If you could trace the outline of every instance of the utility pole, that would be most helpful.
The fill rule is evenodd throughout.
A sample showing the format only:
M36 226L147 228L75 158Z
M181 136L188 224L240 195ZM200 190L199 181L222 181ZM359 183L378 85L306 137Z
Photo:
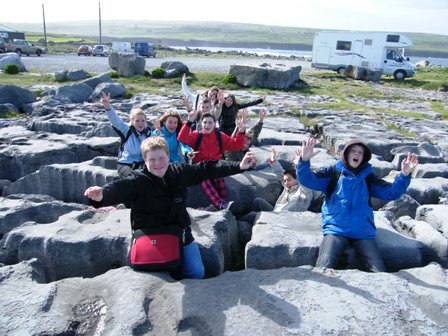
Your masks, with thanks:
M101 5L99 0L99 43L102 44L102 35L101 20Z
M45 14L44 5L42 2L42 6L43 20L44 35L45 45L46 50L47 48L47 38L46 29Z

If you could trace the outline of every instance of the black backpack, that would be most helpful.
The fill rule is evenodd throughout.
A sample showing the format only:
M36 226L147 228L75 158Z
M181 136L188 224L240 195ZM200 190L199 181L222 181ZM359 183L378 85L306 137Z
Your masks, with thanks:
M194 145L194 150L197 151L201 142L203 137L203 133L199 131L198 136ZM220 150L221 153L222 151L222 139L220 131L216 128L215 127L216 138L217 138Z
M117 128L113 126L112 127L115 132L119 135L120 139L120 148L119 146L120 153L122 153L124 149L125 144L132 134L133 134L137 137L139 136L134 126L132 125L131 125L126 135L125 135ZM143 130L142 134L146 134L147 137L151 136L151 129L148 127Z
M325 199L329 199L336 187L336 186L341 174L341 171L336 170L336 166L333 166L331 172L331 179L326 191L325 195ZM369 204L371 204L370 200L371 194L371 188L374 181L374 176L372 172L365 177L365 179L368 189L370 197L369 198Z

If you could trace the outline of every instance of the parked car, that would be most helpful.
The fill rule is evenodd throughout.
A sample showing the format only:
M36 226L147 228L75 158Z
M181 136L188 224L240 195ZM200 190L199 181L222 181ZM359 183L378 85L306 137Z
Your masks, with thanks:
M5 43L6 51L10 51L15 52L20 56L25 53L28 57L32 54L36 54L38 56L42 56L40 55L46 53L46 49L40 46L28 41L22 40L18 40L14 39L11 43Z
M85 56L91 56L93 53L92 47L91 47L88 45L81 45L78 49L77 54L78 52L78 56L84 55Z
M135 53L136 53L141 56L148 57L148 58L152 56L153 57L155 58L156 56L156 49L154 45L150 43L144 42L136 42L134 46Z
M0 37L0 53L5 53L6 51L5 43L2 37Z
M109 51L109 47L105 45L95 45L93 48L93 56L104 56L108 55Z

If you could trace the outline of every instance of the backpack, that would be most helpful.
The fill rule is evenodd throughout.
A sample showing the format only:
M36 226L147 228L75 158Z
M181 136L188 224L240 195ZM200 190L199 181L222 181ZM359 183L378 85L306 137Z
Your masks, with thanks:
M201 142L203 137L203 133L201 132L199 132L195 143L193 148L196 152L197 151ZM216 128L215 127L215 132L218 143L219 144L220 152L222 152L222 139L220 131Z
M325 199L329 199L336 187L336 186L341 174L341 171L337 171L335 165L334 167L333 165L331 174L331 179L326 191L325 195ZM365 179L369 193L369 205L371 205L370 196L371 198L371 189L374 179L373 181L374 176L372 172L365 177Z
M120 153L122 153L124 149L124 146L125 144L132 134L133 132L137 138L138 136L137 131L133 125L131 125L126 135L125 135L117 128L113 126L112 127L115 132L119 135L120 139L120 148L119 146ZM143 130L142 134L146 134L146 135L148 138L151 134L151 129L148 127Z

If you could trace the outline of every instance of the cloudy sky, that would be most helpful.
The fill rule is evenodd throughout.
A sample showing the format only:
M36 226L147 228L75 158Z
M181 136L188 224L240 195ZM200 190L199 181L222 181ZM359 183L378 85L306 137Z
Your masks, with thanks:
M313 0L309 1L291 0L279 0L267 1L268 5L264 5L265 1L255 0L228 0L222 1L200 0L119 0L101 0L102 20L126 19L176 21L211 21L253 23L271 25L329 29L435 33L448 36L448 0ZM45 5L46 22L98 20L98 0L3 0L0 9L0 23L27 22L42 22L42 4Z

